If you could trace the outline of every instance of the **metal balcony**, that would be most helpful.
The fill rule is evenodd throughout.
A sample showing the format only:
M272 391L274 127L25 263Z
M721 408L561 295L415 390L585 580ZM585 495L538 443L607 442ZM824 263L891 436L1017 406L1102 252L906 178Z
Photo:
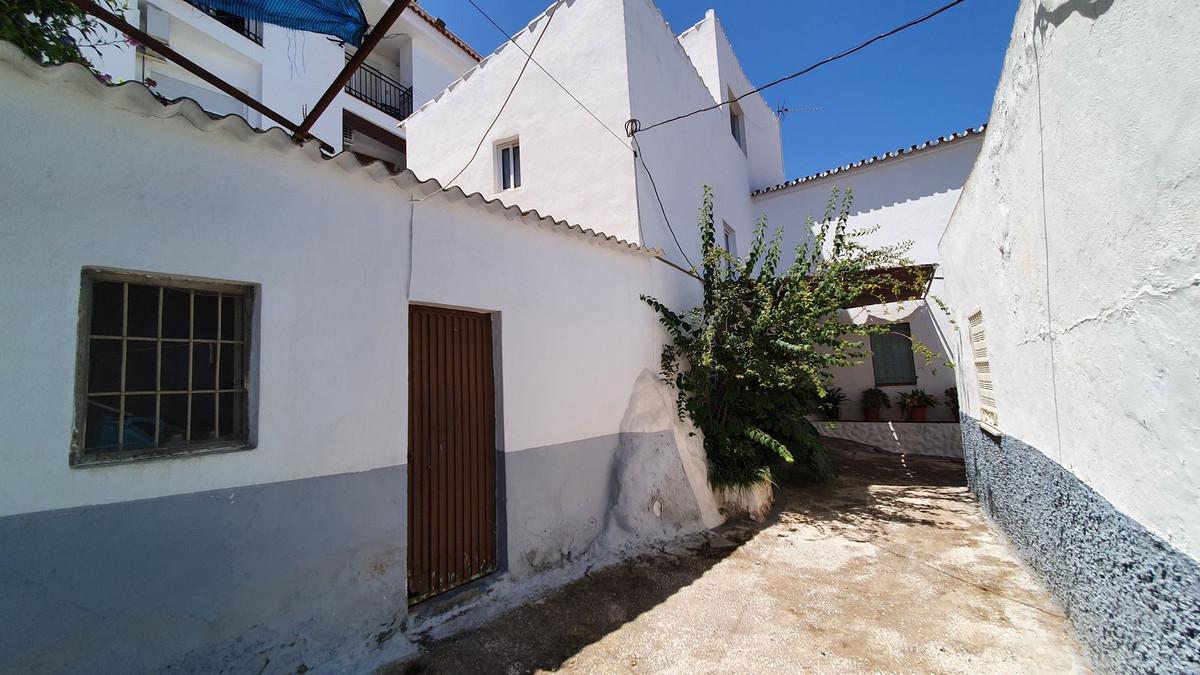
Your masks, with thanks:
M216 9L197 4L191 0L186 1L221 23L261 46L263 42L263 29L261 21L245 18Z
M398 120L403 120L412 113L412 90L367 63L363 63L352 76L345 88L348 93ZM350 61L352 55L347 54L345 60Z

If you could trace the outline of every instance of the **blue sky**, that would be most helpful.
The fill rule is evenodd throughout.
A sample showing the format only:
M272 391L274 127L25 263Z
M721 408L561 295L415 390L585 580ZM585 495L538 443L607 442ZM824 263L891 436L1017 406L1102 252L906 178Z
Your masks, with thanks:
M791 179L986 122L1011 30L1017 0L969 0L930 21L875 44L865 50L762 93L771 107L818 108L822 110L787 114L782 122L786 173ZM715 9L749 78L757 84L767 83L945 4L944 0L655 0L676 34L702 19L706 8ZM488 54L504 39L466 0L422 0L422 5L483 54ZM509 34L517 31L549 4L551 0L476 0Z

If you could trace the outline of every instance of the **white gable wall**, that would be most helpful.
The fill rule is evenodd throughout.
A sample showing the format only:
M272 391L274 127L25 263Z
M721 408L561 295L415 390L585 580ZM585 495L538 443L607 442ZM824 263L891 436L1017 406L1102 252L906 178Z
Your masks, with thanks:
M679 36L679 40L707 86L715 102L719 102L743 95L755 88L745 74L715 12L710 9L703 20ZM783 182L784 178L782 147L779 119L760 95L754 94L737 101L743 116L750 185L753 190Z
M714 192L714 217L720 242L722 221L733 227L743 248L752 226L746 158L731 134L725 110L713 110L640 133L637 137L669 221L665 221L649 177L639 161L637 191L643 243L663 249L665 257L687 267L680 245L692 263L699 264L700 244L696 218L705 184ZM650 0L624 0L626 11L625 33L629 59L628 83L632 114L645 126L715 103L699 73Z
M528 57L509 42L406 121L409 165L418 175L461 186L468 193L475 192L572 222L632 241L638 241L632 157L622 131L629 114L622 21L623 13L621 0L578 0L556 3L515 38L529 52L549 21L549 29L533 55L618 136L611 135L535 65L530 64L493 128L488 130ZM495 143L516 137L520 138L522 187L500 192L496 168ZM478 155L470 159L481 139Z

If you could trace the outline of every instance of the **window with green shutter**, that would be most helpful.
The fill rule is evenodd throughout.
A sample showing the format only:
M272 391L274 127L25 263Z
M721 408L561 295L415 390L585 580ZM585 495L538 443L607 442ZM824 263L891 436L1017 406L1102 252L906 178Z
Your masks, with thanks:
M889 333L873 335L870 337L875 381L876 386L916 384L915 366L912 347L910 325L906 323L896 323L891 325Z

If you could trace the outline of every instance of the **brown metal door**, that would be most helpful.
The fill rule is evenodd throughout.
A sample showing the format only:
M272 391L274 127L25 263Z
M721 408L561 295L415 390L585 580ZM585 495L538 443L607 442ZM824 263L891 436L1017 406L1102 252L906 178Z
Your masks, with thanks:
M410 372L408 470L408 587L410 603L448 590L496 570L496 499L494 382L490 315L431 307L410 306Z

